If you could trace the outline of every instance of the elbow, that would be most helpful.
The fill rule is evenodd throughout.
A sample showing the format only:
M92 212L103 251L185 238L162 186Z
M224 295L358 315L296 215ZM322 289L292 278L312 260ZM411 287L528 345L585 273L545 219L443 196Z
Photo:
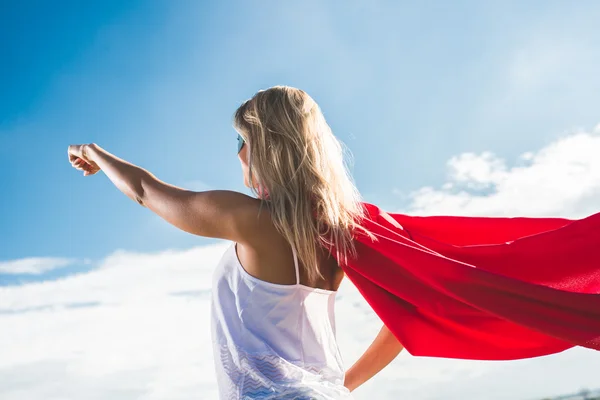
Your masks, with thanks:
M135 196L134 200L140 205L144 207L146 207L141 197L139 196Z
M131 182L130 189L131 196L130 197L140 205L144 207L147 207L148 200L147 197L148 194L144 186L144 176L140 174L137 178Z
M137 190L135 189L131 192L133 192L132 199L137 202L140 206L146 207L146 205L143 188L140 186Z
M137 169L136 179L132 180L130 187L130 191L132 194L131 198L143 207L147 207L150 202L149 196L156 192L155 188L158 181L152 174L147 171L142 169Z

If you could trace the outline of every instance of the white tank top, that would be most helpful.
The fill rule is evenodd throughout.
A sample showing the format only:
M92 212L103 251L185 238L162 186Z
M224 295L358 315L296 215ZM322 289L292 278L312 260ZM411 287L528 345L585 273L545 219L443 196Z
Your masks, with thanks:
M348 389L343 386L345 371L336 339L334 311L335 291L313 288L300 284L297 255L293 248L296 277L296 285L276 284L260 280L244 270L237 256L236 247L234 242L224 254L214 273L211 305L213 349L217 380L221 399L307 399L332 400L353 398Z

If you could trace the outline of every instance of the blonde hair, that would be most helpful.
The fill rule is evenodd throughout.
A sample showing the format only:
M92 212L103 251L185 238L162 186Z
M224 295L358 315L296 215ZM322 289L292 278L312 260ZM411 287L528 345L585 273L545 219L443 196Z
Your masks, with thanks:
M305 91L287 86L276 86L265 90L259 91L236 110L234 117L234 126L247 142L250 186L261 202L261 206L266 205L276 228L290 244L294 246L311 282L322 276L318 268L317 244L329 249L333 245L337 250L337 260L346 264L348 256L355 257L356 251L352 239L356 228L373 237L359 224L365 213L360 195L351 178L344 160L342 146L333 134L316 102Z

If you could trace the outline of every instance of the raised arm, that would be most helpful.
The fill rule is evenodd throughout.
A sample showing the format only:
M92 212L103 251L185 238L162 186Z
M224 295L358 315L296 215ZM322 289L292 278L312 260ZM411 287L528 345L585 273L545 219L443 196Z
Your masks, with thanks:
M344 387L345 385L351 392L370 379L390 363L404 348L389 329L384 325L373 342L365 352L346 373Z
M131 199L154 212L166 221L184 231L201 236L226 239L247 244L255 235L251 235L267 221L263 213L259 214L259 200L238 192L225 190L217 190L197 192L174 186L160 180L150 172L110 153L96 144L69 145L69 158L74 167L84 171L84 175L91 175L102 170L115 186Z

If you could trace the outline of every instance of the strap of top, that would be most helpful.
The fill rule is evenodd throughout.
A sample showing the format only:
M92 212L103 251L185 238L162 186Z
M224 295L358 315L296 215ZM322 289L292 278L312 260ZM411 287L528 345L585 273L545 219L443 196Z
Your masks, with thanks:
M300 283L299 272L298 260L296 251L293 245L291 245L294 259L296 278L296 284L298 284Z

